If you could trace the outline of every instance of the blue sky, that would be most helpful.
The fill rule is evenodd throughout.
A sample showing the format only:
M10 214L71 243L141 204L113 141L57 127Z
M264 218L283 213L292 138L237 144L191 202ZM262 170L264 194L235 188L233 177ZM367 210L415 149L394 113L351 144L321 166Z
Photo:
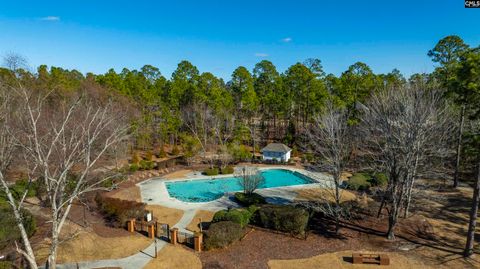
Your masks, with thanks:
M264 59L271 60L282 73L288 66L311 57L321 59L326 72L338 75L356 61L364 61L377 73L388 72L397 67L405 76L418 72L430 72L434 66L426 54L442 36L457 34L473 47L480 44L480 9L465 9L463 0L387 1L301 1L249 1L155 1L80 1L12 1L0 0L0 55L15 52L24 55L32 66L47 64L86 72L105 73L110 67L119 71L124 67L135 70L146 64L157 66L165 76L169 77L179 61L186 59L198 67L201 72L208 71L228 80L233 70L241 64L251 70L256 63Z

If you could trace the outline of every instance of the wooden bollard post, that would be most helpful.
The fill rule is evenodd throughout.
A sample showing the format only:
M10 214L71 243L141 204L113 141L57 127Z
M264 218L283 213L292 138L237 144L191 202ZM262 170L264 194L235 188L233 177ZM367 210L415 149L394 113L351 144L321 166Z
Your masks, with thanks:
M147 230L148 228L148 234L149 238L154 239L155 237L155 228L154 224L149 224Z
M194 236L194 250L198 252L200 252L202 251L203 237L203 233L195 233Z
M136 232L135 231L135 219L130 219L132 220L127 221L127 230L132 233Z
M178 228L173 228L169 231L171 231L170 242L174 245L178 244L177 243Z

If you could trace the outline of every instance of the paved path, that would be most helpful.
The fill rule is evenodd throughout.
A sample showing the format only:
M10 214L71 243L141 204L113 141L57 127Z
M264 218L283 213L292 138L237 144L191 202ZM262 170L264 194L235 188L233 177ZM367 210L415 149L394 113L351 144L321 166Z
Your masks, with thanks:
M78 269L76 268L85 269L95 268L110 267L119 267L125 269L139 269L144 267L149 262L154 258L155 252L155 243L153 243L145 249L138 253L131 256L125 258L115 259L100 260L96 261L85 262L66 264L57 265L57 268L62 269ZM157 252L169 243L161 240L157 240ZM44 268L43 266L39 268Z
M173 226L174 228L178 228L180 232L184 232L187 233L192 234L194 233L186 229L186 228L190 223L192 221L196 214L197 209L190 209L185 211L180 221Z

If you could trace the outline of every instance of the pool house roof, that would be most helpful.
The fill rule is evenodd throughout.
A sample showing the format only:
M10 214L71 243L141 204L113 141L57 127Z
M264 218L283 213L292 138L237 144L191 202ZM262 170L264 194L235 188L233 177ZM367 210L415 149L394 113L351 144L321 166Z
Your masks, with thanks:
M291 148L282 143L271 143L269 144L260 151L262 152L266 152L264 151L273 152L277 152L286 153L292 150L291 149Z

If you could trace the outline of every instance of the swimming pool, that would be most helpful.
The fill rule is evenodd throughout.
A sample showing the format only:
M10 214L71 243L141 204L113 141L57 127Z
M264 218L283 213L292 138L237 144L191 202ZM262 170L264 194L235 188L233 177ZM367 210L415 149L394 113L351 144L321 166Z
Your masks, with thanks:
M167 182L165 184L170 196L185 202L208 202L222 197L227 192L235 192L243 190L238 181L238 178L232 177L227 177L223 178L190 180ZM315 183L315 181L308 177L300 173L283 169L269 169L261 172L265 180L263 184L259 187L260 189L299 185Z

